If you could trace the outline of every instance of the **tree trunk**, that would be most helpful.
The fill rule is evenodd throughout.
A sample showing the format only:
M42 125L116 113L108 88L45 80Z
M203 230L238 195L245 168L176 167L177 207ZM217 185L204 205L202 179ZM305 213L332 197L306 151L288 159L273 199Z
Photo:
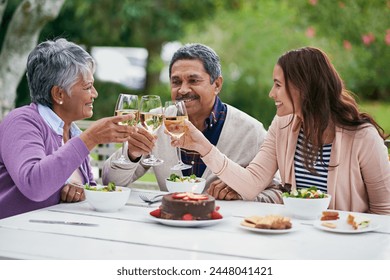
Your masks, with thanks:
M162 63L160 55L161 53L161 47L163 42L154 42L154 44L148 44L146 47L148 54L146 66L146 70L145 91L148 91L160 83L160 73L161 67L158 65Z
M0 26L1 26L3 15L5 11L6 5L7 7L8 0L0 0Z
M29 53L37 44L40 32L46 23L55 19L58 15L65 0L24 0L18 7L14 13L7 30L0 55L0 120L14 107L14 103L16 96L17 87L25 71L27 58ZM0 15L2 15L2 9L6 8L1 5L8 2L0 0Z

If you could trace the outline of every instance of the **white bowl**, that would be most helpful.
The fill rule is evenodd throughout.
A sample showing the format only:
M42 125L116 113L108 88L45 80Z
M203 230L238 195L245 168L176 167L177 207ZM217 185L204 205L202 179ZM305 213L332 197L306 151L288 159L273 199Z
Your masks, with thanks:
M167 191L171 193L178 192L185 192L202 193L205 187L206 180L202 178L196 178L198 182L174 182L167 179L165 180L167 189L169 190Z
M86 200L96 211L103 212L113 212L117 211L125 205L129 198L131 192L131 188L121 187L117 186L115 191L109 192L100 191L94 190L90 190L84 189ZM101 188L104 186L97 186L97 188Z
M303 198L287 197L283 197L283 202L288 212L296 218L301 219L316 219L322 215L322 211L327 210L331 200L331 196L327 194L327 197L323 198Z

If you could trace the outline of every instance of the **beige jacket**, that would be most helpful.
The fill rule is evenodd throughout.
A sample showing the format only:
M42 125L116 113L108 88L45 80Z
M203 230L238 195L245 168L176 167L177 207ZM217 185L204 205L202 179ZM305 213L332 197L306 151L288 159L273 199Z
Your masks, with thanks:
M266 136L266 131L260 122L241 111L227 104L227 113L225 122L217 145L218 149L242 166L247 166L257 153ZM126 166L112 163L112 161L120 156L122 150L117 150L105 163L103 169L103 183L114 182L118 185L125 186L129 186L140 177L145 174L149 167L145 166L138 162ZM176 149L171 146L169 137L164 133L164 127L161 127L158 132L158 138L155 149L153 151L154 155L164 160L163 164L153 168L157 179L160 190L166 191L165 179L173 172L169 169L176 164L178 160ZM209 168L206 168L202 177L206 179L206 189L211 182L217 179L217 176L213 174Z
M374 213L390 215L390 165L386 147L383 140L372 125L357 131L351 131L337 127L335 138L333 142L329 166L337 166L329 169L327 186L328 192L332 197L330 208L339 210ZM207 166L226 183L237 191L246 199L251 199L264 189L276 170L279 169L282 183L290 183L295 189L294 155L299 131L301 124L297 117L289 126L292 115L282 117L275 117L268 131L268 135L259 152L247 168L238 167L233 161L228 159L224 154L214 147L203 159Z

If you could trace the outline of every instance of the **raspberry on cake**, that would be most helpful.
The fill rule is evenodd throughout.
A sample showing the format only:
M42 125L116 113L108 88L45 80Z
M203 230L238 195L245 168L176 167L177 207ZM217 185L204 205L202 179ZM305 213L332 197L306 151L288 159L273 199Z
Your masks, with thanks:
M158 213L162 219L181 220L201 220L220 219L222 218L221 214L217 212L215 204L215 198L207 194L196 194L189 192L185 192L181 193L174 193L168 194L163 196L162 202L160 207L157 212L152 211L150 215Z

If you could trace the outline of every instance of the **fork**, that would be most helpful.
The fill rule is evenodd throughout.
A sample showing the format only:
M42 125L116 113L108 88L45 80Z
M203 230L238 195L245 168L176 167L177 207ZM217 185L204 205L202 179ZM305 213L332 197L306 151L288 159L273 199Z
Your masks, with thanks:
M163 196L166 194L161 194L154 196L150 198L147 196L143 194L140 194L139 196L142 200L150 205L154 203L158 202L162 200L162 198L158 199L158 198Z

